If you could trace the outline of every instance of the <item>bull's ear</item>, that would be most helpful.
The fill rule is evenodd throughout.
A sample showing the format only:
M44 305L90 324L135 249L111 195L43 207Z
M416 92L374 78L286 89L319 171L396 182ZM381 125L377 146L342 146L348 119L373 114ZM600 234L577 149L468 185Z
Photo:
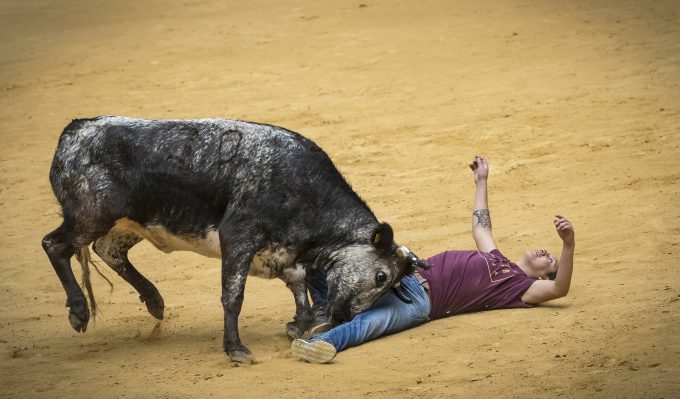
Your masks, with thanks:
M373 233L371 239L373 246L383 252L388 253L391 251L393 242L393 231L390 225L386 223L380 223L376 228Z

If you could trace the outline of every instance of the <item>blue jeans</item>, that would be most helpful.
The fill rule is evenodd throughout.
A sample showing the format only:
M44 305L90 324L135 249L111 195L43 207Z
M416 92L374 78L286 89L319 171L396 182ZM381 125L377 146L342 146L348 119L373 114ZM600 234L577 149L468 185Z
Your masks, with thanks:
M312 300L312 309L314 313L323 312L326 308L328 304L327 295L328 288L326 279L327 275L325 269L318 267L307 274L306 280L306 284Z
M391 289L370 308L354 317L351 321L337 326L327 332L315 335L309 339L313 341L322 340L331 344L339 351L355 346L379 337L414 327L429 320L430 303L427 294L414 277L410 275L401 279L401 286L403 290L412 300L411 304L404 303Z

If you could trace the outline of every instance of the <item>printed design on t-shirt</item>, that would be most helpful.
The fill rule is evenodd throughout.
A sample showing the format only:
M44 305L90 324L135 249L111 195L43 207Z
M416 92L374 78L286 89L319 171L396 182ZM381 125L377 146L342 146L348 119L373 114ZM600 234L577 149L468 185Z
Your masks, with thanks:
M495 255L494 254L477 251L477 254L485 260L488 269L489 277L492 282L496 282L505 280L512 277L517 274L510 266L509 262L506 258Z

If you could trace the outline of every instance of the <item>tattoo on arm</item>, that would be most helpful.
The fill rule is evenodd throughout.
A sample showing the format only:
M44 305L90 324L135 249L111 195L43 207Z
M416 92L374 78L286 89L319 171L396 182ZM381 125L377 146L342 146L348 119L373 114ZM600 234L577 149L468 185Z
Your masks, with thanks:
M488 209L482 209L473 211L473 216L476 216L476 221L473 221L473 228L479 226L483 228L492 228L492 226L489 211Z

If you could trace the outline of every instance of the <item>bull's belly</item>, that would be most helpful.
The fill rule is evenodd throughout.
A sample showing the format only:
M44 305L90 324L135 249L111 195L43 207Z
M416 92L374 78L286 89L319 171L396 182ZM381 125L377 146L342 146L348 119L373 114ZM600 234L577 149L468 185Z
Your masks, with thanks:
M129 230L152 243L155 247L164 252L169 253L175 251L191 251L209 257L221 259L221 250L218 232L214 229L209 229L202 235L191 236L174 234L161 225L153 225L143 226L138 223L124 217L116 222L114 229ZM280 277L287 281L294 281L305 277L305 269L300 265L293 265L296 256L295 252L283 246L274 243L263 248L254 255L248 274L268 279Z

